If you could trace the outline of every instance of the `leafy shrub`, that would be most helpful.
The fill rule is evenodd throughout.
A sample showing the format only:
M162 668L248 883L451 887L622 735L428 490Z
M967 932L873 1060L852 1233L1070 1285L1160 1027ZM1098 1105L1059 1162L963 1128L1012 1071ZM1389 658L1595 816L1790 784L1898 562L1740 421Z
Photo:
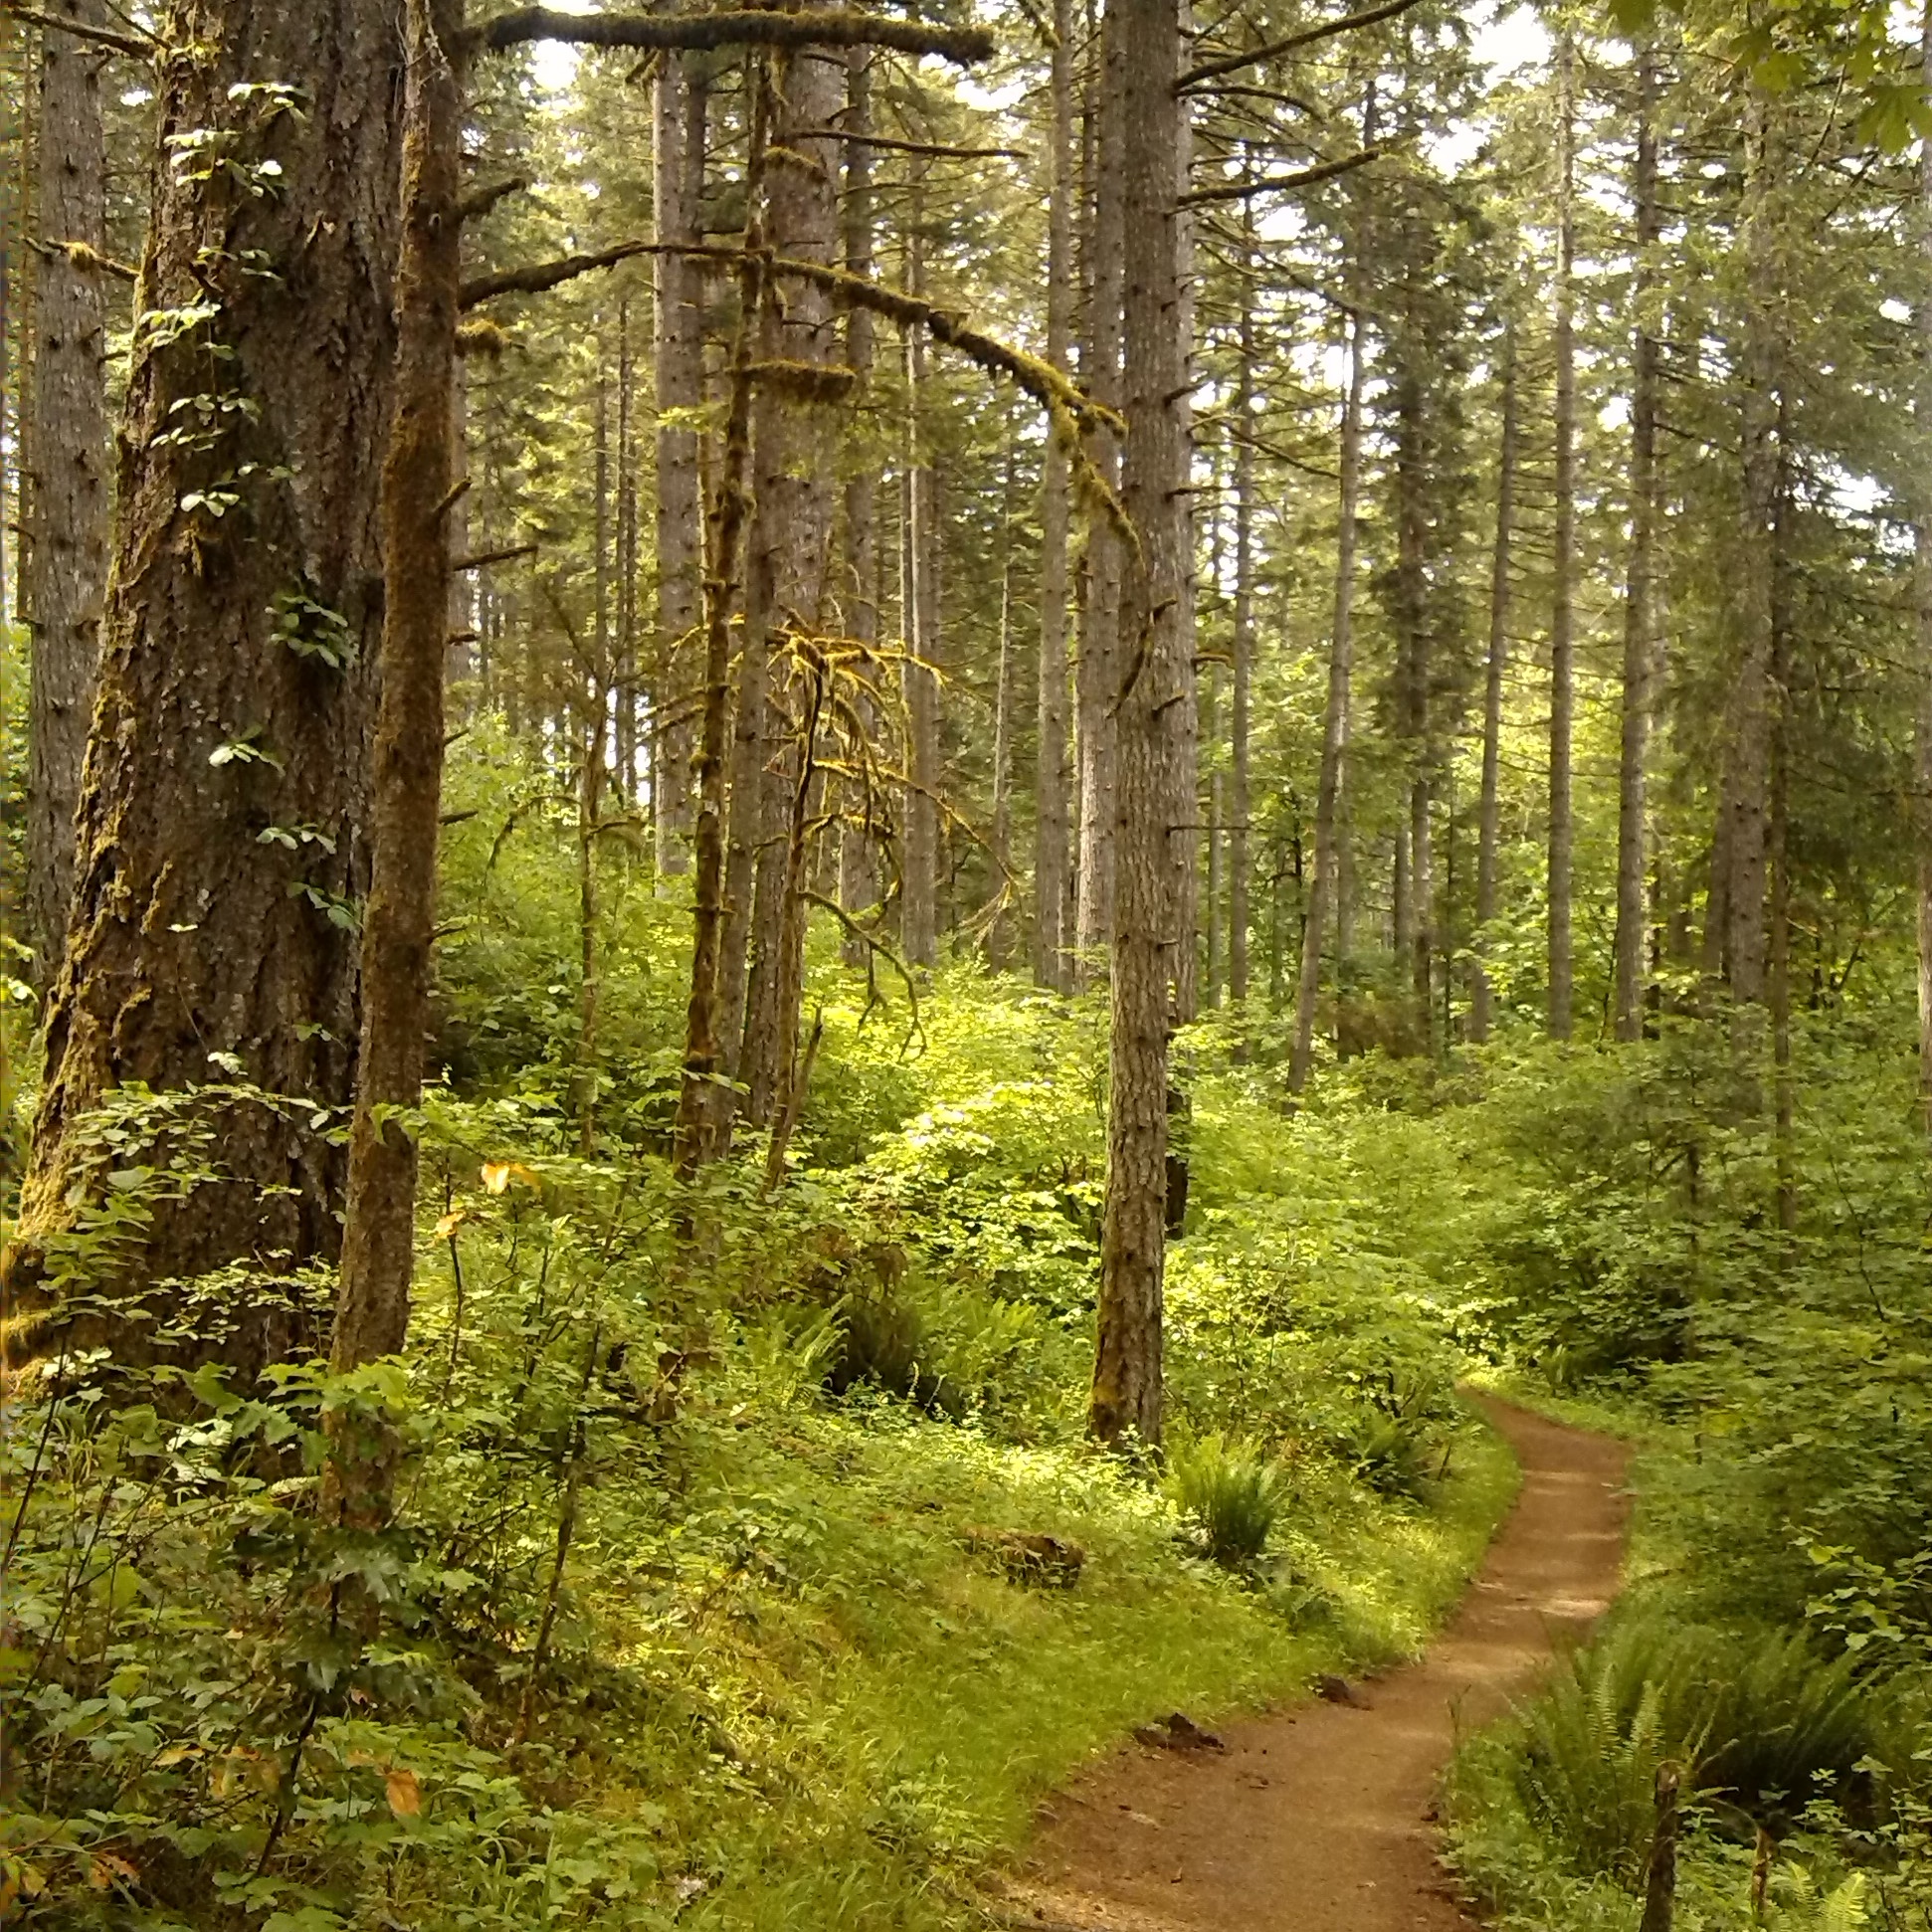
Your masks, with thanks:
M1173 1453L1168 1485L1178 1507L1194 1525L1207 1554L1217 1562L1233 1567L1259 1557L1289 1496L1286 1474L1251 1444L1231 1444L1214 1435Z

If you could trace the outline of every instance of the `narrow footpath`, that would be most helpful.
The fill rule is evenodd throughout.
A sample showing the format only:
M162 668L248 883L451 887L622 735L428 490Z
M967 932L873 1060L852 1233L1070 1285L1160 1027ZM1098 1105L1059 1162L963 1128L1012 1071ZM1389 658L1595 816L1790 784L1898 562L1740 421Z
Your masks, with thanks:
M1627 1447L1485 1398L1482 1408L1516 1452L1525 1476L1520 1496L1455 1617L1421 1661L1355 1688L1355 1702L1321 1702L1220 1728L1227 1750L1185 1754L1135 1745L1097 1768L1047 1807L1029 1864L1010 1888L1020 1916L1051 1932L1446 1932L1471 1926L1440 1861L1433 1816L1437 1785L1458 1733L1486 1723L1534 1681L1555 1650L1575 1644L1618 1591L1627 1515Z

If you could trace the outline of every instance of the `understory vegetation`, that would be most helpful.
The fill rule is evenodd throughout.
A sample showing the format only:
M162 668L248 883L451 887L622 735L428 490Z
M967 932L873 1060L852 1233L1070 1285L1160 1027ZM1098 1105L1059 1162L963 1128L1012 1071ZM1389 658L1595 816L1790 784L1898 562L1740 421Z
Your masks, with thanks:
M985 1876L1021 1838L1043 1792L1142 1721L1298 1696L1314 1676L1413 1654L1457 1595L1514 1488L1511 1461L1454 1397L1475 1305L1438 1253L1468 1195L1465 1170L1425 1114L1361 1093L1288 1122L1275 1070L1233 1064L1223 1032L1193 1036L1189 1225L1170 1255L1167 1467L1110 1456L1086 1440L1104 1097L1092 1074L1103 1013L965 966L942 975L916 1007L822 952L811 975L826 1034L796 1176L768 1195L758 1146L680 1191L665 1157L676 1000L660 966L682 912L643 891L623 895L604 958L608 1029L589 1146L576 1105L574 991L547 978L575 910L564 817L535 811L507 844L483 816L452 836L449 891L471 914L447 947L441 1027L455 1076L426 1100L417 1301L408 1357L345 1377L292 1369L245 1398L222 1375L74 1349L6 1433L9 1761L26 1768L0 1832L8 1909L32 1925L255 1927L940 1926L982 1922ZM207 1184L219 1163L191 1108L132 1098L101 1131L109 1203L63 1255L72 1289L138 1233L152 1198ZM315 1509L329 1432L347 1421L398 1433L395 1522L366 1534Z
M1327 1066L1291 1111L1278 1062L1217 1015L1182 1036L1190 1205L1168 1265L1169 1449L1161 1466L1100 1452L1085 1437L1104 1120L1099 1008L959 964L916 1003L816 936L809 981L824 1040L792 1180L772 1193L756 1140L689 1191L670 1174L678 907L640 889L614 894L602 962L607 1019L587 1129L574 984L550 978L576 911L564 808L537 806L503 839L500 809L453 830L439 1038L451 1074L426 1100L416 1309L407 1359L335 1378L311 1366L244 1398L220 1374L75 1351L7 1432L8 1702L16 1798L1 1827L8 1908L28 1924L171 1927L960 1926L976 1923L1042 1793L1148 1717L1293 1698L1321 1671L1370 1669L1421 1647L1513 1494L1513 1465L1454 1394L1465 1374L1642 1439L1634 1588L1601 1639L1508 1722L1465 1742L1449 1796L1464 1878L1512 1927L1635 1928L1650 1855L1657 1766L1683 1767L1680 1926L1913 1924L1932 1891L1919 1790L1932 1593L1921 1152L1910 1121L1914 1063L1880 1014L1796 1033L1794 1129L1782 1147L1732 1040L1698 1022L1623 1048L1499 1045L1435 1065L1378 1056ZM138 1235L150 1199L205 1184L216 1157L192 1105L130 1098L97 1129L112 1185L63 1258L78 1282ZM365 1534L311 1507L343 1419L397 1432L396 1519ZM457 797L501 796L501 751L467 753Z

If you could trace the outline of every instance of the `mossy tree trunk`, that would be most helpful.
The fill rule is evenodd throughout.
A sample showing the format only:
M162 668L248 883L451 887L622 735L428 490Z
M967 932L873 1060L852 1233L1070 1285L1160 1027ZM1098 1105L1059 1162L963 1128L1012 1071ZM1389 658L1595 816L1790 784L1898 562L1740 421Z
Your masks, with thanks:
M96 1154L89 1115L119 1088L151 1087L166 1125L159 1156L193 1161L196 1130L218 1133L220 1175L169 1190L117 1271L158 1283L234 1269L219 1291L187 1305L172 1289L151 1296L155 1318L184 1326L179 1349L251 1373L320 1342L315 1305L293 1285L297 1269L336 1258L346 1163L329 1132L349 1099L358 1023L356 920L369 869L364 838L371 658L381 620L379 490L396 342L391 296L398 235L402 46L394 9L360 0L267 9L237 0L173 0L158 25L167 45L194 49L160 68L159 147L117 467L119 515L98 685L77 824L77 889L47 1023L47 1073L6 1284L16 1309L13 1350L35 1347L50 1246L73 1232L131 1153ZM161 1342L111 1324L116 1346L145 1354Z

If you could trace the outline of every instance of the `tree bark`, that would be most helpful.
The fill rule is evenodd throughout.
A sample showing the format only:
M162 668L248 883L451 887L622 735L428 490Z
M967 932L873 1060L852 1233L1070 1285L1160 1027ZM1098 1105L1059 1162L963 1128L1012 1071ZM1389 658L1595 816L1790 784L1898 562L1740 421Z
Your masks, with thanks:
M23 594L33 636L26 837L27 922L42 992L51 988L65 938L75 873L75 826L100 642L110 539L109 438L105 374L107 318L102 276L54 249L40 263L30 409L24 426L32 511ZM106 157L100 95L103 50L48 26L42 34L39 116L39 228L49 240L106 252ZM88 26L106 26L99 0L56 0L49 14Z
M158 69L160 134L210 129L227 140L232 165L204 175L161 148L136 307L152 316L134 341L120 444L116 553L77 832L77 891L47 1026L47 1069L15 1246L0 1270L19 1316L12 1346L27 1348L42 1252L106 1184L87 1139L88 1115L115 1090L139 1082L164 1097L149 1122L177 1148L218 1123L221 1175L159 1201L125 1272L147 1282L183 1280L232 1264L251 1286L188 1311L193 1351L248 1374L316 1346L317 1322L296 1270L336 1258L345 1163L326 1132L349 1097L357 1019L356 909L369 874L363 836L370 678L359 667L381 624L379 491L396 343L391 294L398 246L401 38L394 12L356 0L268 9L233 0L176 0L161 19L163 40L205 50ZM171 439L200 398L214 413L208 432ZM300 96L299 117L259 86L267 77ZM250 192L251 171L272 160L276 193ZM119 1326L114 1345L137 1354L153 1344ZM150 1297L158 1315L186 1309L173 1290Z
M1508 667L1517 455L1519 434L1517 348L1513 324L1506 323L1502 351L1502 387L1495 531L1492 559L1488 647L1486 656L1478 837L1476 922L1469 1027L1469 1039L1477 1045L1488 1041L1492 1015L1492 987L1484 964L1490 928L1497 914L1500 832L1500 744L1504 689Z
M1779 356L1771 307L1777 296L1772 198L1775 157L1771 106L1754 88L1746 102L1747 179L1744 236L1747 270L1741 360L1742 526L1732 614L1736 632L1734 676L1730 693L1724 791L1724 951L1731 992L1740 1006L1760 1006L1765 998L1768 784L1771 728L1771 661L1774 625L1772 574L1779 463L1776 391Z
M655 385L658 420L655 457L658 599L654 673L658 707L672 712L655 725L655 858L660 874L678 874L688 869L692 823L692 726L678 711L681 672L700 630L703 570L697 414L703 403L703 273L697 263L670 252L654 257ZM688 62L676 54L666 56L657 73L654 107L655 223L659 239L700 239L706 91L693 83Z
M1919 1057L1919 1087L1925 1132L1932 1138L1932 480L1923 484L1916 533L1917 701L1915 707L1914 773L1916 850ZM1917 308L1920 361L1917 409L1921 438L1932 431L1932 143L1926 143L1921 153L1918 239L1924 283ZM1922 22L1922 76L1932 88L1932 0L1928 0Z
M1009 881L1012 875L1012 792L1014 692L1013 610L1014 566L1013 497L1016 446L1010 424L1007 432L1000 503L1000 593L996 669L991 833L995 910L985 932L988 963L996 970L1005 970L1012 955Z
M1338 834L1349 728L1362 459L1362 425L1366 376L1364 348L1366 318L1362 302L1362 266L1367 240L1357 229L1354 245L1356 297L1347 310L1347 377L1339 439L1339 500L1334 606L1316 814L1314 868L1308 893L1300 957L1288 1076L1289 1092L1301 1093L1311 1070L1315 1017L1320 984L1322 939L1332 900L1340 914ZM1364 109L1365 139L1375 120L1373 97Z
M906 405L902 614L907 642L901 685L907 724L907 785L904 803L901 895L901 942L908 964L931 967L937 953L939 718L936 667L938 644L933 576L938 560L935 478L924 449L920 405L925 376L925 341L920 329L905 332ZM914 293L923 293L921 245L914 235L910 281Z
M1625 617L1614 1007L1617 1038L1627 1042L1642 1039L1644 1021L1643 951L1646 926L1646 770L1653 682L1658 346L1649 322L1659 223L1655 126L1656 72L1654 46L1647 38L1637 54L1639 97L1633 188L1636 227L1635 321L1632 400L1631 526Z
M1548 914L1548 1033L1553 1040L1568 1040L1573 1024L1572 874L1573 869L1574 595L1576 574L1574 266L1574 44L1566 30L1557 44L1559 179L1555 338L1555 542L1551 644L1551 702L1549 746Z
M1114 706L1120 680L1123 546L1106 518L1090 521L1086 550L1086 584L1075 682L1079 801L1079 845L1075 933L1075 979L1081 986L1092 984L1101 972L1113 921L1116 732ZM1113 407L1121 401L1123 267L1126 242L1123 190L1125 85L1116 8L1109 7L1101 23L1093 218L1092 279L1083 361L1086 390L1097 400ZM1120 482L1120 453L1114 437L1102 428L1092 438L1092 456L1098 476L1109 488Z
M734 1064L747 1117L758 1126L769 1121L780 1062L791 1050L780 1037L787 873L786 813L795 763L807 756L785 708L793 687L790 639L816 637L822 629L833 508L832 475L819 460L806 409L774 374L780 366L821 367L833 360L832 310L825 291L808 284L787 289L783 302L768 301L761 329L761 358L768 368L754 405L754 502L749 537L731 817L731 918L745 933L726 932L726 1041L740 1033ZM782 158L766 175L766 222L777 255L831 267L840 244L835 136L811 136L802 130L830 128L844 100L846 69L843 57L807 52L785 57L775 88L774 150ZM721 1138L731 1113L728 1090L720 1088Z
M408 0L402 249L396 282L397 348L393 420L382 483L384 617L377 671L380 686L369 811L372 880L362 931L362 1011L340 1284L329 1366L338 1375L401 1350L406 1339L414 1249L418 1146L408 1118L419 1105L433 971L438 837L445 739L444 694L454 447L451 410L461 287L463 78L459 70L463 0ZM380 1505L380 1462L343 1479L371 1508Z
M856 696L859 728L869 739L877 729L876 687L879 623L877 535L877 471L869 447L857 450L845 496L846 630L864 653L859 678L869 688ZM872 152L865 137L872 130L870 53L854 49L849 58L848 101L844 207L846 272L869 282L874 270ZM862 768L847 779L841 835L839 902L850 914L865 912L878 903L878 801L870 777L871 744L855 741L850 747L853 763ZM855 303L846 320L846 353L862 403L872 376L875 358L875 324L871 311ZM845 961L855 967L866 965L869 951L863 939L849 931L844 942Z
M720 1011L727 939L726 760L731 708L731 616L744 527L748 516L755 351L765 295L762 262L765 239L761 208L766 139L766 84L762 63L756 55L747 62L748 121L746 177L747 213L738 270L739 309L731 361L729 401L713 499L709 555L703 590L705 638L703 704L694 768L696 803L693 845L693 936L683 1063L674 1140L674 1171L687 1182L717 1150L720 1107L716 1097L725 1038Z
M1229 865L1229 994L1239 1022L1249 994L1250 956L1251 704L1254 652L1254 512L1255 479L1254 413L1256 352L1254 272L1254 223L1252 202L1244 205L1243 243L1239 275L1238 366L1235 405L1238 434L1234 453L1235 540L1235 580L1232 637L1232 712L1230 730Z
M1057 435L1051 435L1043 463L1041 509L1041 625L1038 677L1034 956L1034 977L1041 986L1064 991L1069 983L1070 860L1067 742L1068 666L1067 637L1069 483L1067 454ZM1055 0L1051 90L1049 248L1047 291L1047 360L1063 372L1069 367L1073 268L1072 14L1070 0Z
M1176 952L1193 938L1177 924L1170 843L1179 730L1173 714L1192 680L1192 641L1184 631L1186 421L1181 404L1185 366L1175 185L1183 138L1182 108L1175 92L1182 36L1179 0L1112 0L1118 18L1124 127L1120 169L1124 225L1123 387L1128 429L1123 466L1123 502L1140 540L1124 575L1121 613L1122 668L1116 702L1117 783L1115 801L1108 1164L1090 1429L1102 1443L1159 1446L1162 1427L1162 1315L1167 1195L1168 1044Z

